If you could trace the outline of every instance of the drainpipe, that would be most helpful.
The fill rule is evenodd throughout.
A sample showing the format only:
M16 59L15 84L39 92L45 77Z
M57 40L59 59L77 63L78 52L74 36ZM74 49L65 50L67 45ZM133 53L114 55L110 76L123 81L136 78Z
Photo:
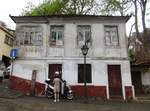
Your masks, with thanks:
M110 86L106 85L106 93L107 99L110 99L109 92L109 87Z
M123 85L122 84L122 88L123 92L122 90L123 94L123 100L126 100L125 90L125 86Z
M135 94L134 85L132 85L132 92L133 100L136 100Z
M11 58L11 75L12 77L13 73L14 62L13 58Z

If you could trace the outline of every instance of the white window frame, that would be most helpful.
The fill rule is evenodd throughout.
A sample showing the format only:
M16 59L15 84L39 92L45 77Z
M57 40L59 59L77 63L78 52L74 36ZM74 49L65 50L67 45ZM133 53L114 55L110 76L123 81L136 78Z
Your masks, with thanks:
M104 30L105 42L105 46L119 46L119 40L118 27L117 25L104 25ZM107 34L107 35L106 36L106 34Z
M50 46L63 46L64 44L64 26L62 25L51 25L50 28L50 35L49 42ZM52 33L55 33L56 34L54 38ZM61 36L60 38L58 37Z
M78 46L82 47L85 43L88 39L87 45L90 46L91 46L92 42L91 44L91 25L78 25L77 28L77 42ZM86 33L89 33L89 37L87 39ZM81 33L83 37L80 36L80 32Z
M30 26L25 26L21 27L22 30L17 32L16 35L17 35L16 39L17 37L16 41L16 45L20 45L33 46L41 46L43 43L42 31L37 28L42 28L40 27L32 26L28 27ZM32 33L33 35L34 36L31 35Z

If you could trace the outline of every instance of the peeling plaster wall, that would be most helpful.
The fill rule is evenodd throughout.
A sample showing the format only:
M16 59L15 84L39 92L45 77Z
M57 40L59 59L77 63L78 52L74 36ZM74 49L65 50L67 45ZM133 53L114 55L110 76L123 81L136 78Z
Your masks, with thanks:
M36 82L37 81L43 83L44 83L45 77L45 72L44 61L27 60L26 61L24 60L20 60L13 63L13 65L14 69L13 67L13 75L19 77L30 80L32 79L32 72L33 70L37 70Z
M47 63L44 62L46 61L40 60L27 60L25 61L21 60L17 61L14 63L14 67L13 74L16 76L27 79L31 80L32 72L32 70L37 70L37 79L35 79L39 82L44 83L45 79L49 78L48 77L48 74L46 70L49 70L45 68L48 67L49 64L56 63L62 64L62 78L68 81L70 84L75 85L80 85L80 83L78 83L78 64L82 64L83 63L81 59L77 60L58 60L54 62L52 61L47 61ZM132 85L131 82L130 70L129 63L128 61L119 61L113 60L115 61L109 60L88 60L87 63L90 64L91 64L92 74L92 83L89 83L89 85L96 85L107 86L108 84L107 66L108 64L121 65L122 84L124 86L130 86ZM83 85L82 83L81 85Z
M14 47L19 49L19 57L22 58L26 58L30 57L35 58L44 57L46 53L46 49L47 45L46 47L47 35L47 25L45 24L41 24L27 23L26 24L22 23L18 23L16 26L16 33L20 30L21 30L22 25L23 27L28 26L40 27L41 29L42 36L43 38L42 40L43 42L41 46L24 45L18 46L16 46Z
M120 23L121 24L117 23L89 23L85 21L84 23L75 22L73 23L68 23L66 22L60 23L40 24L37 25L37 24L30 23L26 24L17 24L17 29L22 26L40 26L42 29L43 42L42 46L20 46L19 49L19 57L26 57L39 58L44 57L48 58L55 57L80 57L83 55L79 46L77 46L77 26L80 25L91 25L91 29L92 43L91 47L89 49L88 56L91 57L105 57L110 58L108 57L115 58L126 58L128 57L127 52L126 40L125 29L125 25ZM50 25L64 25L64 46L58 47L50 47L49 45L50 29ZM104 25L117 25L118 27L119 42L120 46L118 47L111 47L105 46L104 29Z
M44 83L45 79L49 78L48 77L49 64L62 64L62 78L68 81L69 84L74 85L84 85L78 83L78 64L83 64L83 56L81 50L79 46L77 46L77 26L80 25L91 25L92 39L92 44L90 48L89 49L87 56L87 64L91 64L92 74L92 83L86 85L102 86L107 87L107 98L109 98L108 87L108 79L107 66L108 64L115 65L120 65L121 67L121 73L124 99L125 97L125 91L124 87L127 86L132 86L131 80L130 69L130 65L127 54L127 48L125 30L125 24L121 23L111 23L111 21L105 22L94 22L90 23L89 21L79 22L74 21L72 22L68 22L61 20L63 21L51 21L50 23L46 24L37 24L40 25L43 29L43 45L38 47L34 46L21 46L19 52L19 59L15 60L14 64L13 75L16 76L27 79L31 80L32 72L32 70L37 70L37 79L36 77L37 82ZM50 25L64 25L64 46L58 47L50 47L49 44L50 29ZM104 31L104 25L116 25L118 26L119 38L119 42L120 46L118 47L109 47L105 46ZM35 24L23 24L19 23L16 27L23 25L37 25Z

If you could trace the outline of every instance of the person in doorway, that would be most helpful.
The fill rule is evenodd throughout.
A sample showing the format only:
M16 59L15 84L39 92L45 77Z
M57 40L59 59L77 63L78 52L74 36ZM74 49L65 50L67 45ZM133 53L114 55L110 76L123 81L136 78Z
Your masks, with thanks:
M60 89L60 85L61 81L59 76L59 72L55 72L55 76L53 81L54 85L54 102L59 102L59 97Z

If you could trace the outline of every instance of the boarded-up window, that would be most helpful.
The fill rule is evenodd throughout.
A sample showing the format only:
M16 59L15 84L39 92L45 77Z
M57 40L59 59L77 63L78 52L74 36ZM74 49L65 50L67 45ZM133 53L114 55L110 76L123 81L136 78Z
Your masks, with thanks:
M16 45L29 45L38 46L42 45L42 39L43 41L42 32L42 28L37 26L22 26L21 28L20 26L18 30L17 28L16 39Z
M119 42L118 31L118 27L116 26L112 26L106 25L105 27L104 25L105 37L105 45L108 46L119 46Z
M77 32L78 45L81 46L85 44L86 43L88 44L86 45L91 45L91 26L87 25L79 25L77 28L78 34Z
M84 64L78 64L78 83L84 83ZM87 83L91 83L92 82L91 73L91 64L86 64L86 81Z
M57 25L54 25L50 27L50 36L49 40L50 42L50 46L63 46L64 32L64 26L60 25L56 26Z

